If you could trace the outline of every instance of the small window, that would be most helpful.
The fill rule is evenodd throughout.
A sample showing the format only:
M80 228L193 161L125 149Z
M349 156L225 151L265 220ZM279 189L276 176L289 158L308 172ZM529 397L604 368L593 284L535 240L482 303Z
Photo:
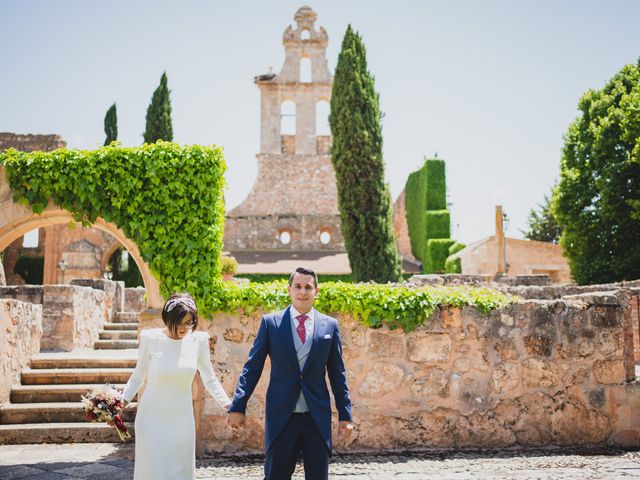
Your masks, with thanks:
M325 230L321 232L320 236L320 240L322 244L326 245L330 243L331 239L331 235L329 231Z
M325 100L321 100L316 103L316 136L326 136L331 135L329 120L330 107L329 103Z
M296 103L290 100L287 100L281 104L281 135L296 135Z
M312 81L312 77L311 58L302 58L300 62L300 82L304 83L308 83Z
M39 245L39 229L34 229L24 235L23 240L23 247L28 248L37 248Z
M307 29L306 29L302 31L300 35L301 40L310 40L311 35L309 30Z
M280 232L279 237L280 242L284 245L288 245L291 241L291 234L288 230L284 230Z

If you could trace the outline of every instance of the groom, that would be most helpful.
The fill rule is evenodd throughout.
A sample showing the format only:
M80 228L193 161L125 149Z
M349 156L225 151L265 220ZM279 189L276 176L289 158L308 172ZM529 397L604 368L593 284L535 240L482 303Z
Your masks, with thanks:
M234 430L244 426L246 406L262 373L265 357L269 355L271 363L270 381L266 395L265 428L265 480L290 479L294 471L298 455L302 452L306 480L328 480L328 461L331 454L331 407L325 377L328 373L339 419L338 437L346 440L353 428L351 403L347 385L337 320L313 309L314 300L319 291L316 273L310 269L299 267L291 274L288 289L292 304L284 310L263 316L259 330L240 378L229 411L228 423Z

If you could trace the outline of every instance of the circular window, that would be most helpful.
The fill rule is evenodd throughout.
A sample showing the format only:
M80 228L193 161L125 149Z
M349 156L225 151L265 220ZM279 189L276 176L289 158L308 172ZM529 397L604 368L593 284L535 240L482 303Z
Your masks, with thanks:
M281 243L285 245L288 245L291 241L291 236L290 232L289 232L285 230L285 231L280 232L279 238Z
M329 232L327 231L322 231L320 235L320 240L322 244L327 245L331 240L331 236Z

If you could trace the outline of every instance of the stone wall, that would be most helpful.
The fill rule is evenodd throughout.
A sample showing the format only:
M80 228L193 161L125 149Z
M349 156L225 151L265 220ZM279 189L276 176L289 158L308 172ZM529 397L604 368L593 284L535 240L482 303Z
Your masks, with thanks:
M43 319L43 334L41 345L41 351L71 351L77 349L92 349L99 336L99 332L110 317L110 310L105 300L106 296L104 291L72 285L44 285L44 298L42 315Z
M322 251L344 251L344 242L341 232L339 215L321 215L299 215L227 216L225 224L225 230L224 249L231 251L245 250ZM289 232L290 240L289 244L282 244L279 234L284 231ZM323 232L328 232L331 240L326 244L322 243L320 237Z
M640 385L635 381L632 320L629 291L612 293L591 293L558 300L525 300L485 315L472 308L439 310L423 326L411 333L367 328L348 316L341 316L340 322L348 380L352 396L356 429L349 448L359 450L411 449L432 447L453 448L499 448L511 446L568 445L597 445L640 446ZM248 408L248 428L234 436L225 426L226 416L213 400L199 388L195 392L199 452L261 451L264 405L269 368L268 362ZM211 336L212 359L226 391L232 393L259 326L260 315L241 316L217 315L207 328Z
M5 299L14 299L29 303L38 304L43 304L43 287L40 285L10 285L0 287L0 298Z
M40 351L40 340L43 332L42 325L42 306L13 299L1 298L0 303L0 345L4 354L0 356L0 404L8 402L12 385L20 383L20 372L29 365L31 357Z
M105 306L108 312L108 318L112 321L117 313L125 311L125 286L123 281L117 281L102 279L73 279L69 284L87 287L103 291L105 296L104 298Z
M66 142L59 135L53 134L48 135L34 134L18 134L7 132L0 132L0 151L6 150L13 147L17 150L26 152L39 151L51 151L60 148L66 148Z
M145 289L142 287L137 287L135 288L125 288L124 293L124 301L123 312L140 312L146 309Z

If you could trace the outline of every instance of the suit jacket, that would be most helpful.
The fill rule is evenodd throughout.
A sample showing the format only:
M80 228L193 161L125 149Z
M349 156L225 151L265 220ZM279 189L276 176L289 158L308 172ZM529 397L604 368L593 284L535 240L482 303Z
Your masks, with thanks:
M291 326L290 310L288 306L285 310L263 316L257 335L241 374L229 411L244 413L249 399L261 375L265 359L268 354L271 362L270 380L266 396L265 429L265 450L268 450L289 419L294 409L301 390L313 419L330 452L331 450L331 411L330 398L326 383L326 374L329 379L340 421L352 419L352 411L342 354L342 349L337 320L314 310L314 327L312 348L301 372L294 345Z

